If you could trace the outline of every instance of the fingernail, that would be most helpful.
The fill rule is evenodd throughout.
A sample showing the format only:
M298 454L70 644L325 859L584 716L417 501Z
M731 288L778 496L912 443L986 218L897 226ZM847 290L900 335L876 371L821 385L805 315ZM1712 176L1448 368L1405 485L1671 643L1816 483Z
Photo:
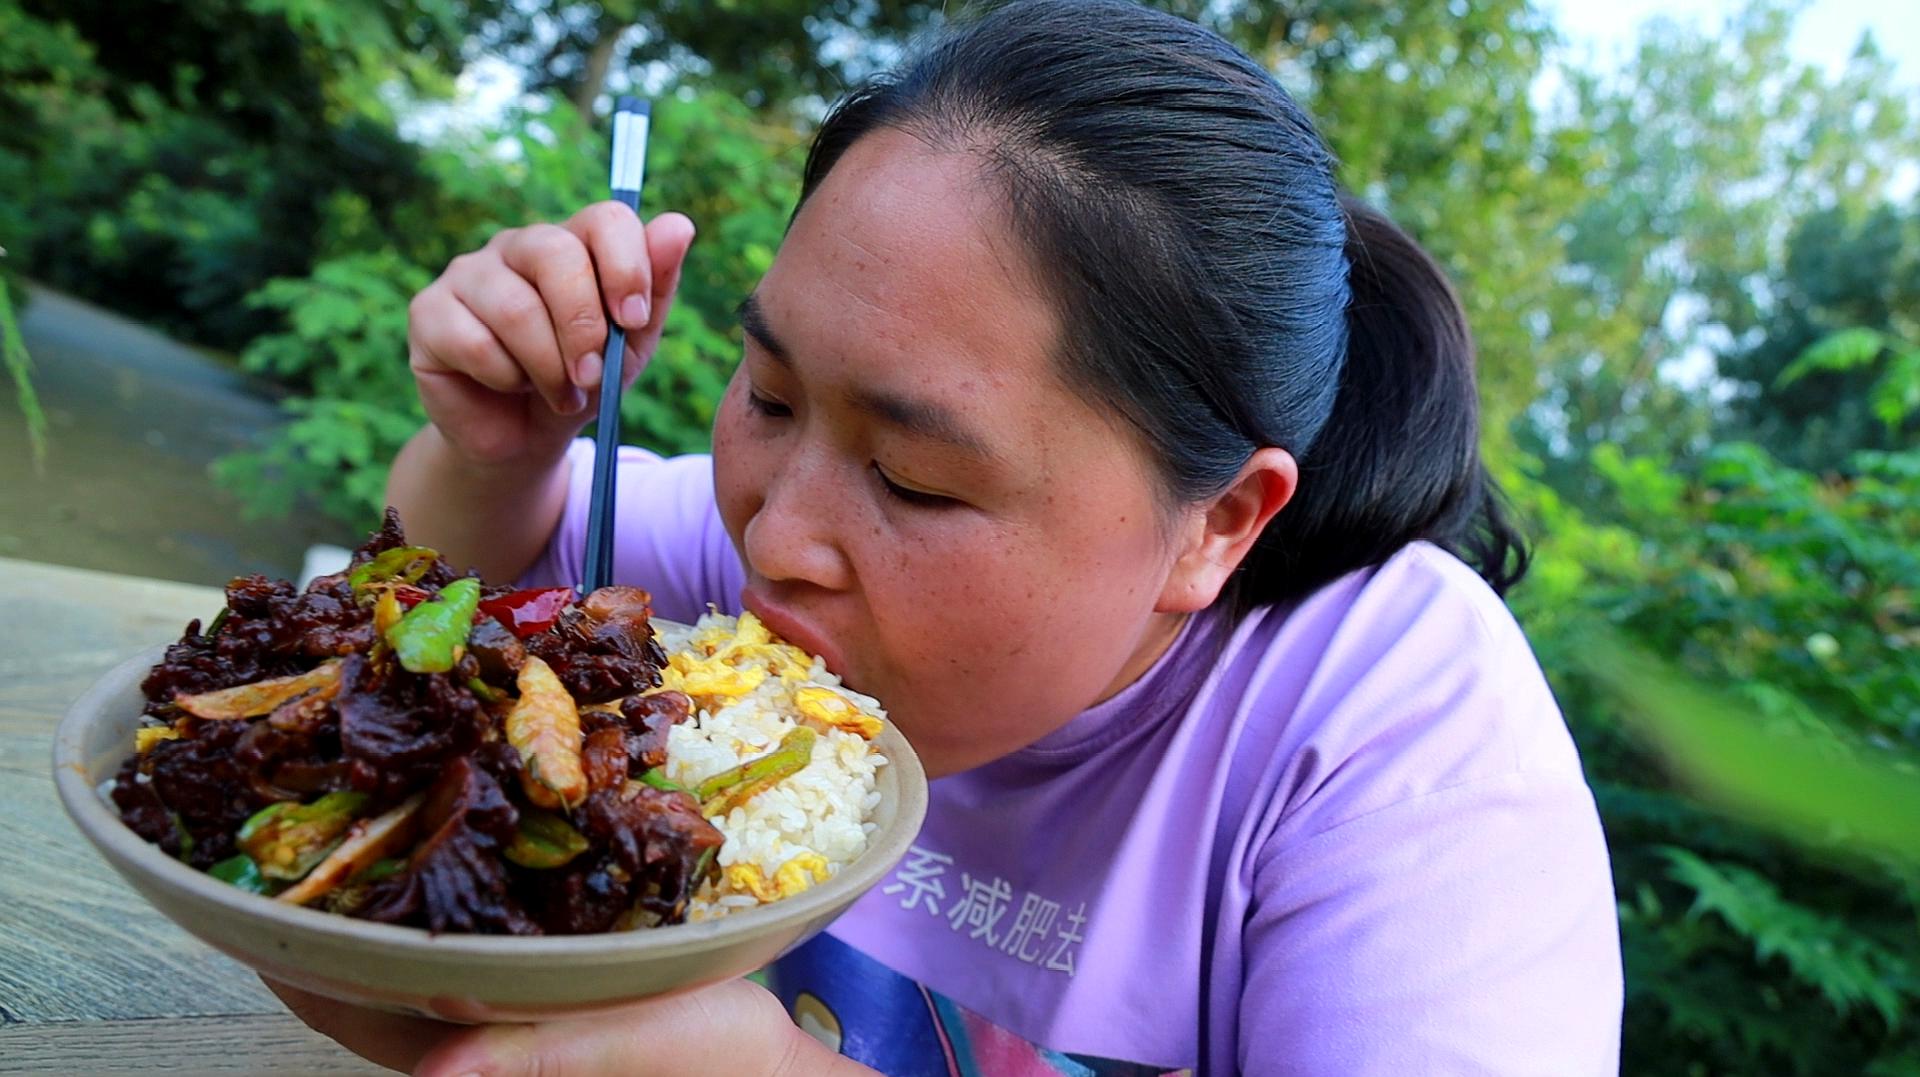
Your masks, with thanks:
M576 386L569 386L567 391L562 400L563 414L574 415L579 413L586 407L587 399L586 393Z
M635 294L627 297L621 304L620 317L625 329L639 329L647 325L650 315L650 304L647 296Z
M602 357L597 351L588 354L578 361L575 368L574 377L575 385L583 389L589 389L598 386L602 375Z

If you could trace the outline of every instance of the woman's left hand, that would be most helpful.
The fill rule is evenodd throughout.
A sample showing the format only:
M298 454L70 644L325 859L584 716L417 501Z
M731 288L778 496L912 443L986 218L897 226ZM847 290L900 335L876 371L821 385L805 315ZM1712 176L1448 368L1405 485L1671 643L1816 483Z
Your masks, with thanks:
M266 984L304 1023L372 1062L426 1077L537 1074L541 1077L598 1077L727 1073L780 1075L872 1073L832 1052L798 1029L773 994L743 979L667 998L643 1002L594 1017L535 1024L468 1026L374 1012L311 994L271 980Z

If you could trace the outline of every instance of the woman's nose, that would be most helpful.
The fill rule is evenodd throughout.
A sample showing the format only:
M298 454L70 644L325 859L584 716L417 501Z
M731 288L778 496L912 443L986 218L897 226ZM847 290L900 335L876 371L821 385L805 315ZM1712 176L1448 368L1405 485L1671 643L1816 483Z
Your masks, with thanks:
M772 479L758 509L749 520L744 531L744 553L753 572L768 580L811 584L829 590L846 590L852 583L852 569L839 542L851 501L844 492L836 491L831 464L805 449L787 459Z

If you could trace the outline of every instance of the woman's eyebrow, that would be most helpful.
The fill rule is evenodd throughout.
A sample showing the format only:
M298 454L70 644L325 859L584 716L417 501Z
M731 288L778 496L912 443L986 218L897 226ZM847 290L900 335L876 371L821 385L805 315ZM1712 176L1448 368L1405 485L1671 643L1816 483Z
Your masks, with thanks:
M736 308L736 315L745 333L753 338L770 356L783 366L791 366L791 358L785 346L777 339L768 323L755 294L749 293Z
M912 435L941 442L989 461L997 460L997 455L983 438L973 432L955 412L939 403L862 387L848 394L852 404L875 417Z
M953 411L944 405L883 390L861 387L849 393L849 400L854 406L911 435L941 442L989 461L998 460L998 454ZM750 293L738 306L736 313L743 330L779 365L792 368L792 355L773 331L756 296Z

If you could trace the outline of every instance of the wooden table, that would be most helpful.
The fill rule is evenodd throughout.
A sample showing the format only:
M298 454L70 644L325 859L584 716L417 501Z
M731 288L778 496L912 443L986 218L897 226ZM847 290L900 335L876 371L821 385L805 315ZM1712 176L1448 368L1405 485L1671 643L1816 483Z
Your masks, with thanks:
M50 774L53 730L70 702L106 670L143 647L177 638L189 618L209 619L223 601L215 589L0 558L0 1073L357 1074L384 1073L305 1028L270 995L250 971L197 941L157 913L120 879L69 822L55 795Z

